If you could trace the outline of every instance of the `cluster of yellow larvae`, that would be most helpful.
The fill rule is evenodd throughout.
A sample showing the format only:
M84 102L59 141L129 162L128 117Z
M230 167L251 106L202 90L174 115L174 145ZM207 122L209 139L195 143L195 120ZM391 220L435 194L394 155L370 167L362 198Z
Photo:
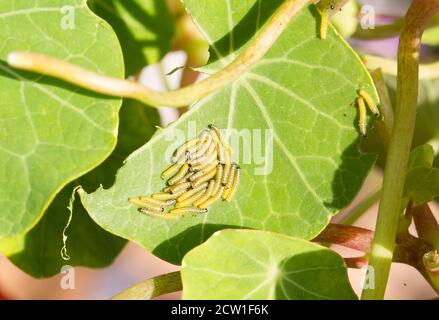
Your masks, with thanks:
M231 161L231 147L222 139L219 129L210 124L208 129L204 129L197 137L184 143L174 153L172 157L172 163L161 175L162 179L167 179L167 186L159 193L127 199L132 203L138 206L140 212L152 217L167 219L176 219L188 215L194 215L207 213L210 206L218 200L231 201L236 191L240 176L240 167L235 163Z

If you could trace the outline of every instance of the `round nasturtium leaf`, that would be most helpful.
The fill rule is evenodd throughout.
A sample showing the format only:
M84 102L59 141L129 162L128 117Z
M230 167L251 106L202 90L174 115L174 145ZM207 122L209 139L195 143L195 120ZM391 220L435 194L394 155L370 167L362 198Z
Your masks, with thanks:
M0 165L2 169L0 173L0 238L9 237L25 232L35 225L56 195L68 183L99 165L111 152L116 144L118 124L118 113L122 99L105 97L79 88L51 78L10 68L4 63L0 63ZM110 26L90 11L84 0L41 0L37 1L0 1L0 36L2 43L0 50L0 59L6 62L8 54L14 51L31 51L55 57L106 75L122 78L124 74L122 54L117 38Z
M183 299L238 299L247 300L251 299L270 300L276 299L283 300L350 299L357 298L350 285L347 275L347 269L342 258L337 254L325 247L306 241L270 232L247 230L223 230L216 233L204 243L190 251L184 258L181 271L183 286Z
M109 189L101 188L90 194L81 191L81 200L92 218L106 230L138 243L167 261L179 263L186 252L201 243L217 230L227 228L247 228L268 230L310 240L322 231L334 214L351 202L374 163L375 156L359 151L360 136L357 127L357 111L354 105L358 89L363 86L376 100L376 94L369 75L357 56L341 37L330 28L327 40L321 40L316 33L317 23L315 7L309 6L300 12L264 57L250 70L242 74L236 82L197 103L177 121L158 131L148 143L129 156L117 175L115 184ZM241 144L234 150L235 160L241 167L241 179L234 199L231 203L219 201L212 206L207 214L173 221L155 219L141 214L127 201L128 197L147 195L161 190L166 184L160 177L161 172L169 166L170 154L181 143L192 138L211 123L222 129L224 136L240 137ZM272 1L234 1L232 11L217 7L224 6L227 1L186 1L189 10L212 45L217 42L227 46L232 42L221 40L230 29L233 34L233 49L240 50L251 36L249 29L255 30L258 13L252 6L262 3L259 27L266 17L266 6L274 5ZM218 52L224 51L215 45Z
M158 111L135 101L126 100L121 109L119 117L120 121L117 146L110 156L100 165L90 172L69 184L58 193L39 222L29 232L0 240L0 252L6 256L18 267L25 272L36 278L44 278L58 274L64 265L101 268L111 264L126 244L126 240L116 236L104 230L92 220L78 200L73 203L73 210L71 222L68 229L64 232L69 216L68 204L74 190L79 184L86 190L93 191L101 185L108 186L113 185L115 173L129 154L150 139L160 121ZM60 252L63 245L63 231L68 237L65 242L66 254L71 258L67 261L63 260Z

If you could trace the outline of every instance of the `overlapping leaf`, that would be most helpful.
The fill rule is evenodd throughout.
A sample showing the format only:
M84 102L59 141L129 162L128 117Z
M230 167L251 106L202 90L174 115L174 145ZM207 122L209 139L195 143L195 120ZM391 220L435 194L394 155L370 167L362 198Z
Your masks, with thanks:
M109 26L90 11L83 0L55 0L23 1L13 0L0 2L0 37L2 41L0 52L0 106L0 202L1 206L0 221L0 238L12 236L27 231L36 223L55 196L67 183L95 167L107 157L116 144L118 113L121 103L120 99L103 97L52 79L11 69L4 62L11 51L34 51L56 57L111 76L123 77L123 64L121 51L116 36Z
M306 241L267 232L244 230L224 230L216 233L203 244L189 252L184 258L181 271L183 284L183 299L240 299L244 300L255 299L261 300L274 299L284 300L331 299L357 299L348 281L347 270L342 258L332 251L326 248Z
M71 259L67 261L62 260L60 252L63 245L62 237L63 230L67 223L69 214L67 208L72 191L76 186L81 185L87 190L91 191L96 189L99 185L110 186L113 182L115 173L129 154L149 140L159 122L158 112L139 103L126 100L120 112L120 124L117 147L106 161L89 173L65 187L56 197L49 207L40 221L30 232L0 241L0 251L22 270L33 276L38 278L51 276L59 273L63 265L68 264L74 266L103 267L111 263L125 245L126 241L107 232L94 223L78 200L74 204L72 221L67 231L68 238L66 244L67 253Z
M308 239L317 235L327 224L331 216L353 199L374 162L374 156L361 153L358 149L357 112L353 104L360 86L376 96L369 76L356 55L341 38L330 28L328 40L322 41L316 34L318 20L313 6L304 9L294 20L263 59L231 86L199 102L179 120L156 134L151 141L131 155L118 173L115 184L109 189L101 188L91 194L81 193L82 202L94 220L105 229L122 237L138 242L158 256L178 264L186 252L206 239L215 231L227 227L265 229ZM220 202L215 204L206 215L177 221L163 221L141 215L126 199L131 196L146 195L160 190L165 185L159 175L169 164L169 153L180 143L191 138L210 123L227 130L226 135L234 130L246 135L251 148L250 160L244 156L246 144L240 144L238 161L242 169L242 178L234 201L230 203ZM228 47L232 57L245 46L256 30L281 1L186 1L189 10L219 56ZM253 137L261 137L262 148L252 147ZM267 157L261 162L254 154L262 156L268 145ZM230 57L216 61L222 65ZM269 149L272 136L272 153Z
M136 73L142 69L145 65L156 63L169 51L171 38L173 37L173 22L169 12L165 1L161 0L89 0L88 2L94 12L111 24L119 38L123 50L126 69L126 74L131 75Z

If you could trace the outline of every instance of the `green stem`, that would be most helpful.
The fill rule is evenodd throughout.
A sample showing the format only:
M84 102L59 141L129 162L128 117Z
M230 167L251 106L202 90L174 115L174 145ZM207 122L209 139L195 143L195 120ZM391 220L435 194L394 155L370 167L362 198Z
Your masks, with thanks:
M400 18L396 18L392 23L384 25L379 25L372 29L363 29L359 24L356 31L351 37L363 40L373 40L389 38L398 36L403 25L404 19ZM435 17L428 23L427 29L437 27L439 24L439 18Z
M7 61L10 66L23 70L36 72L54 77L101 94L135 99L151 106L167 106L184 107L234 82L246 71L261 59L287 27L289 23L303 7L317 1L313 0L285 0L274 13L248 46L237 58L223 69L204 80L190 86L164 93L151 90L136 82L104 76L65 62L61 60L30 52L14 52L8 55Z
M361 28L360 23L355 32L351 37L364 40L373 40L394 37L398 35L400 31L403 24L403 19L396 19L394 22L386 25L379 25L372 29L365 29Z
M401 209L406 172L413 135L416 117L418 90L419 55L422 33L431 17L439 10L439 0L414 0L408 10L400 37L398 52L397 101L396 108L394 128L391 136L384 174L383 187L373 243L370 255L369 268L373 268L375 275L375 288L363 288L362 299L383 299L387 283L394 250L399 218Z
M362 201L361 203L360 203L349 212L348 213L339 223L345 225L351 225L354 223L369 209L380 199L381 192L381 188L379 188L365 197Z
M379 96L380 100L380 108L382 115L383 121L379 121L380 136L383 140L383 143L387 151L390 137L393 130L394 120L394 112L389 92L384 80L383 74L381 68L379 68L372 71L371 74L373 80Z
M123 291L112 298L114 300L149 300L161 295L174 292L181 291L182 287L180 272L173 272L166 274L162 275L146 280L135 285Z
M397 62L394 60L372 55L365 55L361 57L368 69L372 70L377 68L381 68L383 73L389 75L393 76L397 76ZM426 80L439 78L439 62L435 62L431 63L419 64L419 78Z

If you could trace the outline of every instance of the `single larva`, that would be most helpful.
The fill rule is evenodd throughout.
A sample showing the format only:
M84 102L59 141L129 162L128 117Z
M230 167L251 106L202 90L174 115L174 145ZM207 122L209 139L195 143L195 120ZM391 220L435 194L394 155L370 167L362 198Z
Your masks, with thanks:
M199 139L198 137L195 138L186 142L177 149L174 154L172 158L172 162L176 163L181 162L181 158L186 155L188 151L198 143Z
M188 172L189 170L189 165L188 163L184 163L176 174L170 179L167 182L168 185L173 185L181 181Z
M188 161L191 166L195 166L199 164L203 163L213 158L214 155L216 157L213 159L216 159L217 152L216 154L216 148L215 144L212 143L208 148L209 149L204 150L203 153L198 153Z
M190 213L198 214L202 214L207 212L208 210L204 208L189 207L185 207L183 208L179 208L171 210L170 211L168 215L171 214L176 214L180 215L185 214L192 214Z
M194 188L199 185L210 180L211 179L215 177L217 169L216 166L213 169L204 175L200 177L192 182L192 187Z
M175 194L173 194L166 192L162 192L160 193L152 194L151 197L155 199L163 200L167 200L176 199Z
M222 179L222 185L226 185L229 176L230 170L232 165L229 157L226 157L226 159L224 165L224 169Z
M210 125L208 126L211 130L211 134L213 138L217 145L217 156L221 164L226 162L226 154L227 152L231 152L230 146L226 143L224 141L220 133L219 129L212 124L208 124Z
M363 89L362 88L359 92L360 96L364 99L371 112L373 113L376 118L380 117L380 112L373 100L367 92Z
M223 171L223 164L222 166L221 164L217 166L217 173L215 178L215 182L212 193L214 195L216 195L221 186L221 183Z
M148 210L144 208L139 208L138 211L144 214L153 218L157 218L167 220L175 220L181 217L181 215L159 213L157 212Z
M176 199L187 191L187 189L182 189L172 193L171 193L170 189L169 191L155 194L152 195L153 198L156 198L162 200L167 200ZM165 195L169 195L170 196L165 196Z
M212 147L215 148L215 144L212 141L212 137L209 133L208 135L206 135L205 141L199 144L196 149L195 152L196 153L191 154L190 159L190 160L199 158L205 155Z
M177 199L178 202L181 202L195 194L201 190L207 188L208 184L206 181L205 183L201 184L195 188L191 189L188 190L182 193Z
M183 182L171 186L170 190L172 194L180 192L182 190L186 190L190 188L191 187L191 183L189 182Z
M181 164L177 162L171 165L166 169L162 172L161 177L163 179L164 179L171 176L175 175L179 170L181 166Z
M201 189L203 190L200 190L196 193L186 199L182 201L178 201L175 205L176 208L179 208L191 206L192 204L200 198L206 193L206 189Z
M144 202L149 203L156 206L165 207L170 206L175 204L175 200L170 199L166 201L161 200L156 198L145 196L140 196L139 199Z
M149 210L158 212L162 212L164 211L164 207L140 200L139 198L128 198L128 201L131 203L143 208L145 208Z
M220 198L223 192L224 188L224 186L220 186L220 189L218 189L217 193L215 193L208 199L206 201L199 205L199 208L207 208L209 207Z
M234 163L232 163L228 177L225 185L223 186L225 187L222 195L222 199L225 200L226 200L228 194L232 186L235 175L236 169L236 164Z
M225 200L228 202L230 202L233 198L237 188L238 183L239 185L240 173L240 167L237 167L235 173L231 187L228 192Z
M198 171L202 170L208 166L212 164L218 164L217 156L216 153L214 153L209 156L209 157L205 159L205 161L195 165L191 165L190 168L191 171Z
M204 163L195 166L191 166L191 169L193 173L198 172L202 170L204 170L209 166L213 165L217 166L219 163L219 161L215 159L210 159Z
M206 201L212 196L215 183L215 180L210 180L209 183L208 187L206 191L200 198L193 202L193 204L196 208L197 207Z
M189 181L194 181L208 173L213 169L217 167L217 163L211 163L213 164L209 164L201 170L198 171L191 176L189 177Z
M363 98L362 97L358 97L360 98L357 98L357 103L359 111L359 129L363 137L367 137L367 128L366 130L367 122L367 113L365 103Z
M327 38L327 30L329 22L329 18L328 11L325 9L324 9L320 11L321 15L320 28L319 32L320 34L320 38L324 40Z

